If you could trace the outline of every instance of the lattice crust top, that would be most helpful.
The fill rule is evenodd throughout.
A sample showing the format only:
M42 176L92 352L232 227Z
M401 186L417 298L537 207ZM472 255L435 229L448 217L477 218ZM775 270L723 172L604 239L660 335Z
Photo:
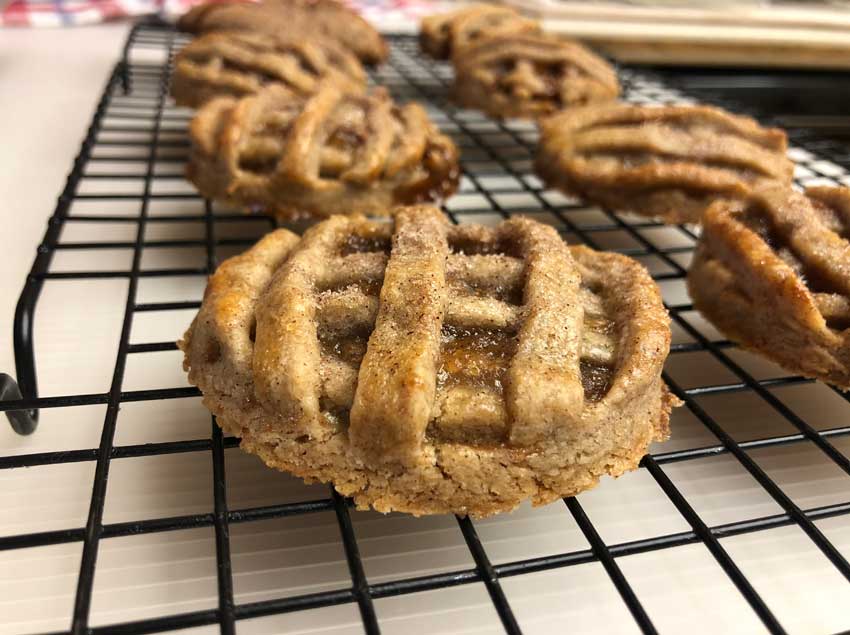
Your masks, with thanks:
M393 223L378 223L359 218L334 217L310 229L293 249L288 233L274 234L255 247L260 265L248 276L243 266L252 254L224 264L212 279L201 310L183 344L191 381L200 386L222 425L239 433L247 450L258 453L269 463L305 477L330 481L364 505L423 513L452 511L484 514L513 507L526 497L542 502L587 488L603 473L617 473L635 467L651 439L666 436L670 400L659 374L669 347L668 319L656 286L642 267L625 257L566 246L553 228L517 217L494 228L450 225L436 208L416 207L398 210Z
M177 55L172 82L172 94L179 105L197 108L214 97L228 95L239 97L255 93L268 84L280 84L298 94L307 95L314 94L322 81L334 81L344 90L361 92L365 89L366 75L357 58L347 50L332 41L315 38L292 40L269 35L233 32L207 34L192 41Z
M427 16L421 21L420 44L425 52L438 59L447 59L467 46L488 39L523 33L540 33L540 25L536 20L525 18L512 8L485 4L475 4L451 12Z
M565 40L552 35L536 34L516 34L481 41L467 47L454 60L456 75L455 88L456 96L462 105L479 109L495 117L540 117L568 107L610 101L619 94L619 84L615 72L605 61L577 42Z
M181 30L197 34L219 31L238 31L252 33L262 33L289 38L310 39L318 37L334 40L352 52L362 61L369 64L384 62L388 55L388 46L379 33L361 16L336 0L265 0L259 3L247 2L210 2L194 7L177 22Z
M333 83L324 83L312 97L294 96L280 85L271 85L244 99L220 98L212 101L199 111L189 129L194 146L187 174L206 197L227 200L247 208L259 207L286 219L305 213L320 216L361 213L382 214L394 204L438 199L453 192L458 182L457 148L431 123L422 107L414 102L398 107L383 88L366 95L346 93Z
M846 188L817 187L808 189L805 195L783 186L774 185L758 189L748 202L717 202L705 214L703 233L688 280L696 306L732 338L770 357L793 371L820 378L846 389L850 387L850 244L850 190Z
M696 222L710 203L718 197L740 198L746 196L753 186L769 179L790 184L794 164L785 156L787 141L783 130L762 128L754 120L708 106L677 106L655 107L616 103L565 111L540 122L541 141L536 170L548 184L618 210L628 210L661 218L669 222Z

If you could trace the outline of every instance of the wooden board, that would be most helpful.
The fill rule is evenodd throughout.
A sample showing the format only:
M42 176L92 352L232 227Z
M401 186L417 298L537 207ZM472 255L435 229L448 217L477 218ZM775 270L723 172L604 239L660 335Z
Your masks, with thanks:
M517 7L525 13L539 17L547 30L579 38L607 52L619 60L636 63L693 64L720 66L751 66L838 69L850 69L850 12L831 5L781 5L777 6L726 4L709 7L652 6L609 2L585 3L548 0L508 0L504 3Z

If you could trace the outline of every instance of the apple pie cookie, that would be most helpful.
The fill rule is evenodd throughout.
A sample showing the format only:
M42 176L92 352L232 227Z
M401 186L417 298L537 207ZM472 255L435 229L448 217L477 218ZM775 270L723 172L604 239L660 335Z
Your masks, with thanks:
M269 35L233 32L235 33L211 33L193 40L176 56L171 87L171 93L178 105L196 108L213 98L224 95L239 97L255 93L268 84L281 84L296 93L306 95L314 93L322 81L333 81L345 90L364 91L366 82L366 75L356 56L333 42L316 39L288 40Z
M703 229L688 277L688 286L695 307L727 336L747 348L764 355L792 372L820 379L846 390L850 388L850 207L850 189L825 187L808 188L805 195L785 186L772 185L758 189L748 201L718 201L709 207L703 219Z
M290 38L309 39L314 36L334 40L352 52L364 63L373 64L383 62L388 55L388 47L381 35L359 14L336 0L265 0L259 3L249 2L209 2L196 6L180 18L177 27L184 31L197 34L219 31L238 31L254 33L262 33Z
M465 48L463 54L455 59L455 96L460 105L481 110L491 116L500 118L513 117L538 118L565 108L608 101L616 98L619 93L619 84L616 74L609 64L581 44L545 34L518 34L492 39L486 39Z
M212 100L199 110L190 127L192 146L187 175L205 197L224 201L250 211L264 211L285 221L304 216L326 217L335 214L381 214L394 205L441 199L456 190L459 175L457 147L430 122L423 107L415 103L396 105L383 88L362 94L346 93L333 83L324 83L312 97L298 96L280 85L270 85L256 94L239 99L223 97Z
M420 45L424 52L437 59L448 59L456 52L471 44L487 39L522 33L536 33L540 31L540 25L536 20L525 18L512 8L487 4L475 4L450 12L428 16L422 19L420 31Z
M746 196L754 186L766 181L790 183L795 166L786 156L787 138L781 129L761 127L752 119L707 106L642 106L623 103L613 103L560 112L540 122L540 142L536 164L537 172L547 185L618 211L629 211L661 219L668 223L698 222L706 207L718 198L738 199Z
M656 285L641 265L624 256L567 246L552 227L517 217L492 228L472 225L454 226L433 206L417 206L398 209L390 223L337 215L309 229L300 241L284 229L271 234L246 253L224 263L211 278L200 310L181 343L190 382L200 387L206 404L226 432L241 437L242 448L261 457L267 464L311 481L329 482L362 507L419 514L453 513L483 516L515 508L524 499L540 505L594 486L602 475L618 475L637 466L651 441L666 438L672 398L660 376L670 341L669 321Z

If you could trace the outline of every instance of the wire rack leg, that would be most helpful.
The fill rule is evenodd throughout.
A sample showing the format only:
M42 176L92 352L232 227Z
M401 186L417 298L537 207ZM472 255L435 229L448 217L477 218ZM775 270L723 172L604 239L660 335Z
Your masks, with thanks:
M6 415L12 427L18 434L25 435L31 434L35 429L37 425L37 419L32 415L37 413L31 410L19 410L17 411L7 411ZM4 373L0 373L0 401L9 400L17 400L22 399L21 391L17 382L10 376Z
M37 398L37 384L33 343L34 308L41 289L41 282L30 278L27 282L16 307L13 330L13 334L17 381L8 375L0 374L0 401L26 398L31 399ZM35 431L38 421L38 411L34 409L7 411L7 417L16 433L27 436Z

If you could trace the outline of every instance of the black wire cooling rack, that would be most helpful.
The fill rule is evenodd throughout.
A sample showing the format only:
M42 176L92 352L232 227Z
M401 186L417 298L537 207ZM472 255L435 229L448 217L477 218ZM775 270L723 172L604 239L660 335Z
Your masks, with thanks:
M181 179L187 141L163 136L163 126L185 126L189 116L169 103L167 92L172 54L185 40L169 27L153 23L137 25L128 36L123 59L112 72L44 237L16 309L14 339L18 382L2 375L0 405L17 433L33 433L40 409L106 404L106 413L98 448L0 456L0 470L83 461L96 462L89 514L84 527L0 537L0 551L82 541L82 554L69 633L123 635L158 632L217 624L224 635L235 633L238 620L356 602L367 634L382 630L372 600L478 582L484 584L506 633L522 632L501 582L505 578L592 562L600 562L642 633L657 633L653 620L618 563L619 558L701 542L770 634L787 631L720 540L788 525L798 526L846 581L850 581L850 564L815 522L850 513L850 501L805 509L749 455L753 449L809 442L845 474L850 474L850 460L832 442L850 431L850 404L842 424L823 429L804 420L772 388L809 382L793 375L758 379L733 357L731 343L708 337L694 324L691 304L667 304L675 327L690 337L688 342L674 344L670 358L693 352L707 353L735 377L727 384L683 386L668 371L664 379L694 417L718 440L715 444L651 454L641 463L689 526L687 530L619 544L607 544L577 499L565 499L566 507L590 545L585 549L493 565L472 520L456 519L475 567L372 584L365 575L347 501L329 488L326 499L242 509L227 508L224 450L238 445L238 439L224 437L214 423L208 439L119 446L114 443L117 413L122 404L197 396L195 387L124 390L122 386L128 357L176 349L174 341L130 344L132 320L141 313L198 308L198 301L138 302L138 281L150 276L206 276L214 270L221 248L245 248L253 241L219 237L221 226L247 217L214 212L213 205L194 194L157 194L156 181ZM520 210L511 201L528 202L557 221L568 237L599 248L608 246L599 238L615 230L630 237L632 246L618 250L640 259L651 258L662 266L653 276L660 281L681 281L696 236L690 227L677 228L684 245L658 245L651 236L658 224L602 211L597 222L580 222L581 203L554 199L532 174L531 164L536 138L533 126L516 122L498 122L453 107L448 98L449 67L420 57L413 37L393 36L391 61L373 74L374 81L387 85L398 98L424 101L434 119L454 137L462 150L464 173L462 192L447 204L446 211L455 221L509 215ZM219 607L95 627L89 623L98 550L103 539L197 527L214 527ZM119 343L109 392L38 397L32 331L38 297L46 279L120 278L129 281ZM320 512L334 511L350 574L350 584L333 590L240 604L234 601L229 526L235 524ZM107 524L103 522L107 483L112 459L208 450L212 455L214 508L208 513ZM709 527L663 466L726 454L734 458L780 508L782 513ZM795 429L792 433L737 441L699 401L700 396L748 392ZM133 254L130 270L54 271L50 263L59 250L126 250ZM681 101L684 97L647 72L622 69L628 99L639 102ZM206 262L201 268L143 269L143 252L156 247L203 248ZM822 144L812 153L797 147L801 179L831 179L850 165L846 150L827 157ZM106 222L132 224L136 238L128 242L62 242L61 229L72 224L90 228L92 238ZM204 223L205 237L199 240L148 240L145 230L153 224L173 221ZM139 204L135 215L86 215L70 212L73 202L87 199L132 201ZM140 179L142 193L114 192L84 195L77 190L82 179ZM158 199L197 199L198 213L162 218L149 215L149 205ZM97 163L140 162L147 168L138 174L97 172ZM149 141L104 140L105 133L138 132L149 134ZM163 63L136 62L135 53L162 52ZM250 217L260 233L272 223L264 217ZM157 172L154 165L173 164L173 172Z

